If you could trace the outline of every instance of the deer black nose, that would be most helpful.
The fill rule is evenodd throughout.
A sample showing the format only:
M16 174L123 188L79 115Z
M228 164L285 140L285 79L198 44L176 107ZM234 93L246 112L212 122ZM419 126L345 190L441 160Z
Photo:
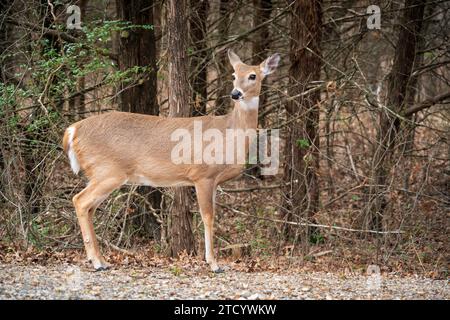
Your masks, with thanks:
M235 100L238 100L242 95L242 94L239 90L235 89L233 89L231 93L231 98Z

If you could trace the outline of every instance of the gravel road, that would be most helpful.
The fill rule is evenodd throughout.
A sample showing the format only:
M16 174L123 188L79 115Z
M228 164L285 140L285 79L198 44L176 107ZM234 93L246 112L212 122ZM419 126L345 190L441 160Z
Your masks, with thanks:
M282 273L263 272L249 273L230 270L222 274L215 275L204 272L174 270L169 268L147 268L123 267L101 272L94 272L76 265L66 264L51 266L30 265L26 266L2 264L0 268L0 299L450 299L449 281L428 279L417 277L399 277L394 275L348 276L331 273L316 272L304 273Z

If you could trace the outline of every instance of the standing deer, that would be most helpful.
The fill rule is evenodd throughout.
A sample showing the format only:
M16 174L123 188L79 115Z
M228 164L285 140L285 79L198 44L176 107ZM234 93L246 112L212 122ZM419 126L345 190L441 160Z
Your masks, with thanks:
M101 255L93 226L93 215L97 207L116 189L125 184L149 185L155 187L195 186L197 197L205 231L205 257L213 272L224 272L218 265L213 253L213 229L216 187L220 184L239 175L243 168L242 164L223 164L187 163L175 164L170 157L175 144L171 136L174 131L181 128L193 133L195 121L201 121L203 129L213 129L222 133L229 129L257 129L259 99L262 79L276 69L280 60L280 54L272 55L259 65L253 66L244 64L234 52L228 51L229 60L234 70L231 97L235 104L232 112L223 116L206 116L187 118L166 118L133 113L115 112L93 116L73 124L66 129L63 140L63 147L69 158L71 167L75 174L82 170L89 181L88 186L72 198L81 230L87 256L96 270L105 270L110 266ZM248 143L245 143L245 153L248 153Z

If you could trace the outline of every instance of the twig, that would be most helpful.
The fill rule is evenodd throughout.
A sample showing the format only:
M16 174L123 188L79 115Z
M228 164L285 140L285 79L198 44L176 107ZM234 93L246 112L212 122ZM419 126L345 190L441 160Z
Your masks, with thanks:
M255 186L244 188L230 189L224 188L219 189L220 191L227 192L249 192L257 190L264 190L277 189L289 184L290 183L285 183L287 184L281 184L265 186Z
M96 236L96 237L99 241L103 243L107 246L115 250L123 253L129 255L133 255L133 252L127 250L119 247L113 244L108 242L107 240L102 238L97 235Z
M443 101L448 98L450 98L450 91L448 91L448 92L426 100L425 101L406 110L403 115L407 117L422 110L430 107Z
M372 230L356 229L343 227L326 225L310 223L304 223L288 221L281 220L261 217L249 214L233 208L225 204L215 202L220 206L228 209L235 213L259 219L264 220L292 225L301 226L307 226L321 228L325 228L344 231L355 232L367 233L380 234L401 234L405 232L400 230L390 231L380 231Z

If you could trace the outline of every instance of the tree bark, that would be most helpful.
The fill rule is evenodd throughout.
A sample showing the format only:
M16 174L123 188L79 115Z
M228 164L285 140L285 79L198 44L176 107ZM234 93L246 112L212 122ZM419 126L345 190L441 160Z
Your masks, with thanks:
M135 66L146 66L150 67L150 71L147 76L142 82L130 88L123 85L122 89L126 89L120 93L121 107L123 111L147 114L158 115L159 111L157 100L157 75L156 56L154 31L141 28L135 28L126 32L122 32L119 36L119 70L126 70ZM117 0L116 3L118 15L121 21L128 21L134 25L153 25L153 0L137 0L125 1Z
M252 46L252 56L253 54L252 64L257 65L264 61L270 54L269 53L270 38L269 25L265 25L255 33L255 35ZM254 11L255 11L253 23L253 28L269 20L272 12L272 0L253 0ZM264 177L261 173L260 159L258 157L258 163L254 165L246 171L248 174L260 179ZM267 98L266 90L263 89L259 97L259 109L263 114L265 102ZM261 127L265 128L265 117L261 117L259 120ZM271 78L263 80L266 82Z
M11 65L11 60L4 56L3 55L10 44L10 38L11 26L6 23L6 18L10 15L12 0L8 0L0 2L0 17L3 21L0 22L0 61L1 65L0 72L0 80L4 85L8 85L9 83L11 73L9 69ZM0 174L0 191L2 195L8 195L7 191L9 182L7 178L7 167L6 163L8 151L7 150L7 141L9 140L6 130L4 119L9 110L5 107L2 111L2 118L0 118ZM2 196L0 196L0 207L4 203L6 203L6 199Z
M218 63L217 99L216 97L215 112L213 112L217 115L223 115L227 113L229 108L230 102L229 95L232 89L231 76L231 67L229 64L226 52L225 50L219 54ZM230 5L229 0L220 0L219 9L219 15L221 19L218 26L219 40L217 41L222 42L228 39L228 34L230 23L229 10L230 12Z
M83 76L77 80L75 91L82 93L76 96L68 100L69 107L69 111L73 111L73 113L79 115L72 120L79 120L83 119L86 111L85 104L85 95L83 91L85 87L85 77ZM80 8L81 20L85 19L86 9L88 0L81 0L77 2L77 3ZM81 65L86 62L84 57L83 61L78 61L78 64ZM78 30L72 30L77 33Z
M271 42L269 29L269 25L265 25L255 33L255 37L252 45L253 57L253 61L252 63L256 65L260 63L269 56L268 50ZM270 19L271 14L273 5L272 4L272 0L253 0L253 2L255 13L254 17L253 28L265 22ZM261 106L261 99L260 104Z
M11 34L12 30L11 25L6 23L7 18L11 15L12 7L12 0L6 0L1 2L0 3L0 16L3 21L0 21L0 55L1 59L0 61L1 65L0 72L1 72L0 76L1 76L0 80L4 83L9 81L12 73L9 69L11 68L11 59L2 55L9 46L11 42Z
M169 116L174 117L189 117L191 113L189 102L190 93L188 79L188 71L189 63L187 53L187 35L186 31L188 24L186 13L186 0L169 0L168 21L169 34L168 47L169 77ZM174 197L170 214L171 223L170 226L169 245L170 255L175 257L184 251L190 254L195 252L195 244L192 229L192 215L190 212L191 196L190 188L182 187L174 188Z
M377 134L377 147L374 153L372 167L371 182L372 186L369 191L370 195L368 210L365 223L367 228L371 229L382 230L382 218L385 212L388 202L387 195L388 189L386 184L389 178L392 166L393 152L397 144L399 128L400 128L400 118L395 114L401 114L405 107L407 89L413 67L416 54L415 54L421 30L423 18L424 8L426 0L406 0L404 12L400 27L400 31L396 46L395 54L392 69L388 77L388 87L386 107L392 111L381 109L379 119L379 126Z
M207 20L209 9L209 0L190 0L191 5L190 26L190 32L193 50L201 52L191 57L190 61L192 77L193 99L194 107L193 112L193 116L206 115L207 95L207 51L205 50L207 46L206 40L207 34Z
M121 111L154 115L159 115L159 108L157 100L157 74L155 38L154 30L145 29L140 27L137 27L125 32L121 32L118 37L118 62L120 70L126 70L135 66L149 67L149 71L142 80L128 88L129 84L123 84L119 98ZM136 0L126 1L116 0L116 7L119 19L122 21L127 21L134 25L153 25L153 0ZM138 209L137 215L144 227L145 233L158 238L158 226L155 220L154 215L148 212L154 209L158 215L161 209L162 195L160 191L154 188L142 186L137 189L139 194L144 195L153 208L145 208L147 214L141 214Z
M319 203L319 194L317 173L319 168L319 137L318 133L319 125L319 108L317 104L320 99L320 92L316 91L302 97L289 101L285 107L289 118L294 118L302 115L298 121L292 123L288 128L285 152L285 172L284 181L289 185L285 188L282 206L286 220L307 221L313 222L313 215L317 212ZM291 20L291 30L289 83L288 96L295 96L305 91L311 81L316 81L320 79L321 61L320 57L321 53L320 43L321 39L322 1L299 0L293 5ZM304 248L308 245L309 236L312 230L306 227L301 238ZM297 237L292 228L287 225L285 232L286 237Z

